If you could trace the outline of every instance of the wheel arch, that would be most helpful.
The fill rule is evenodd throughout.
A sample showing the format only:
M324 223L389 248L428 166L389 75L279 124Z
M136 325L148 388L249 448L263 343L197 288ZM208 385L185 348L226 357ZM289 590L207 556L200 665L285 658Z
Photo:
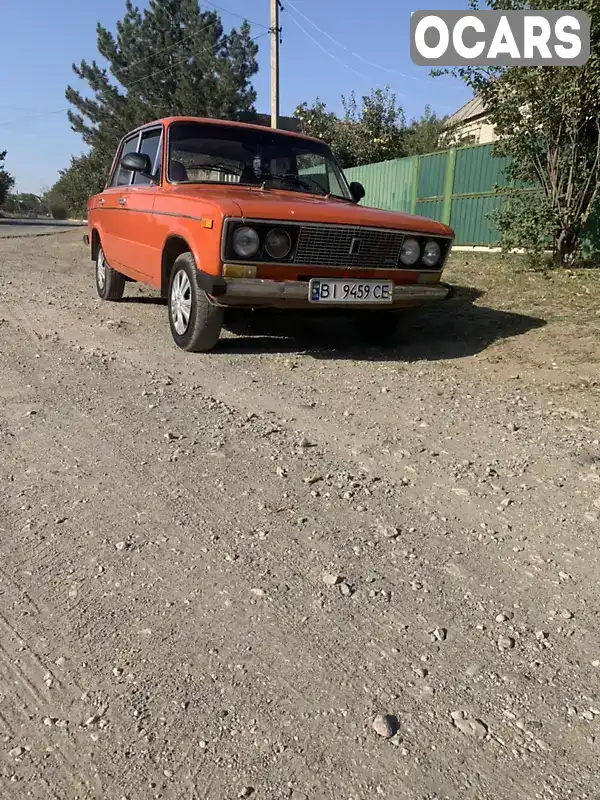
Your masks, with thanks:
M177 258L184 253L190 253L196 260L192 249L184 237L178 234L173 234L167 238L163 247L161 259L161 273L160 290L163 297L167 296L170 277L173 266Z
M94 227L91 234L90 245L91 260L96 261L101 239L98 229Z

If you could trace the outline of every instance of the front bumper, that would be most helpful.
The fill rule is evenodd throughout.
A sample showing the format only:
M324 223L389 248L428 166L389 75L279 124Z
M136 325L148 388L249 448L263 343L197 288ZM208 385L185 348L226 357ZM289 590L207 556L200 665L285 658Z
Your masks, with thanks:
M350 307L347 303L319 305L309 301L309 281L280 281L251 278L232 278L214 277L198 271L198 286L204 291L219 305L232 306L287 308L376 308L380 310L406 308L441 302L450 299L454 293L453 287L445 283L429 284L407 284L394 286L393 300L390 304L372 303L353 303Z

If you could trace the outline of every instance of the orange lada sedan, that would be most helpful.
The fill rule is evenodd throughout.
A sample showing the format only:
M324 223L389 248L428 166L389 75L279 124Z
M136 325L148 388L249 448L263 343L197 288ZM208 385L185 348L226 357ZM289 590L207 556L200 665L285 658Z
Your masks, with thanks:
M453 289L440 280L454 237L452 229L431 219L358 205L366 193L361 183L349 183L327 144L318 139L262 126L209 119L174 117L149 123L125 136L118 148L105 189L88 200L88 234L83 238L92 251L98 295L105 300L121 300L127 281L141 282L161 292L167 300L170 329L176 345L186 351L209 351L216 346L230 309L304 309L310 313L325 309L348 315L367 341L382 343L393 336L402 310L448 299Z

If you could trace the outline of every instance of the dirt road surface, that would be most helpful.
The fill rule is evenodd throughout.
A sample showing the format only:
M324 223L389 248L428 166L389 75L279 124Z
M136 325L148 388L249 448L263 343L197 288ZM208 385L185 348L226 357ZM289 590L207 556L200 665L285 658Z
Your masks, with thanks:
M393 353L358 348L346 333L316 328L299 339L227 336L218 351L200 356L178 352L170 340L165 305L132 283L122 304L104 304L95 297L92 268L79 231L0 244L0 797L39 800L188 798L279 800L442 800L581 800L596 797L600 748L599 519L600 515L598 329L555 314L522 314L463 291L442 310L425 312Z
M28 219L0 218L0 239L15 238L20 238L26 236L38 236L53 235L59 232L67 232L76 227L81 227L81 223L76 223L69 221L62 221L50 219Z

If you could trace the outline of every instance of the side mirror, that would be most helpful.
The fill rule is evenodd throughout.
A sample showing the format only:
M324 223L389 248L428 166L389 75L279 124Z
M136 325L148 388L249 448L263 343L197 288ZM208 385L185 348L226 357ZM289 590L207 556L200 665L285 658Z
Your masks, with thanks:
M367 195L363 186L360 182L350 182L350 188L352 195L357 203Z
M121 167L126 170L137 172L150 179L154 180L151 174L152 168L152 163L149 156L147 154L137 153L127 153L121 160Z

